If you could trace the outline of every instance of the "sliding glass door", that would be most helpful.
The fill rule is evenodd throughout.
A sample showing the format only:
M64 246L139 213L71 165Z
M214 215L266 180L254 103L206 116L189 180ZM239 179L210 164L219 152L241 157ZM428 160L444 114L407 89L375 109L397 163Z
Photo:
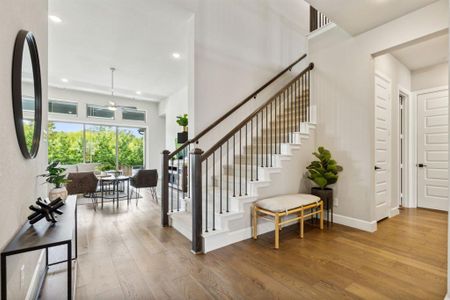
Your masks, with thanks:
M95 125L85 125L85 163L96 163L99 165L98 169L102 171L112 170L116 170L116 127L111 126Z
M144 160L145 130L138 128L133 128L117 127L118 151L118 160L117 164L119 170L122 170L124 174L131 175L133 169L140 169L144 167Z
M61 122L49 122L48 135L48 157L49 161L59 161L65 165L69 165L81 163L96 163L98 171L115 170L121 170L126 175L131 175L133 169L140 169L145 167L145 129L141 128L111 126L69 123Z
M65 165L70 165L84 162L83 155L83 124L54 122L48 122L48 158L49 162L58 161Z

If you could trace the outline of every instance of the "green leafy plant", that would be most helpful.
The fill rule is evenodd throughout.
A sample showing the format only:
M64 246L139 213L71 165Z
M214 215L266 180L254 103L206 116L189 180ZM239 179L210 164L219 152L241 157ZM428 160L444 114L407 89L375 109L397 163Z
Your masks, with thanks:
M41 177L45 177L47 182L55 185L56 188L60 188L65 184L69 182L70 181L66 179L65 173L66 169L64 168L59 166L60 162L59 161L55 161L55 162L50 163L46 169L47 173L45 174L40 175Z
M186 131L186 127L188 126L188 116L187 114L183 114L185 115L177 116L177 120L176 121L179 126L183 127L183 130Z
M336 161L332 157L330 151L323 147L319 147L317 152L314 152L313 155L319 159L314 161L307 167L309 174L308 178L314 182L318 186L322 189L324 189L329 185L336 183L338 179L338 173L344 170L343 169L342 166L338 165Z

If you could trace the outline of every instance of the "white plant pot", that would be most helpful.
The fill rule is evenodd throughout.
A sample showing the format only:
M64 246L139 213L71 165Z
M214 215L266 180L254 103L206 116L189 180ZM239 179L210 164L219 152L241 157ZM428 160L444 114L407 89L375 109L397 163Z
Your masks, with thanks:
M65 186L60 188L55 188L51 189L48 196L50 201L56 200L57 198L61 198L64 202L68 196L68 192Z

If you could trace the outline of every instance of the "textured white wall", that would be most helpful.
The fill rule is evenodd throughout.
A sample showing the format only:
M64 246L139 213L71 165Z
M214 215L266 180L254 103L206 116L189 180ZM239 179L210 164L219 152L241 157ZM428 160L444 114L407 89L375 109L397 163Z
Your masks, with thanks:
M420 90L448 85L448 63L441 64L412 71L412 81L411 85L412 87L412 91L416 91Z
M190 122L191 122L190 115L188 111L188 88L187 86L176 92L161 102L160 105L162 106L161 111L164 110L165 120L165 149L171 151L175 150L175 140L177 137L177 133L182 131L182 129L176 122L176 117L180 115L187 114Z
M47 123L47 62L48 22L47 1L9 0L1 0L0 18L2 22L0 29L0 101L1 105L0 114L0 138L1 144L0 169L0 189L1 193L0 202L0 247L3 248L25 221L29 213L28 206L35 201L38 196L46 196L42 180L36 177L45 170L47 159L46 142L41 142L39 153L36 159L30 160L24 159L21 153L17 142L14 124L12 106L11 81L12 58L15 39L19 29L31 30L35 35L39 51L42 76L43 104L43 129ZM10 299L24 299L39 256L39 251L25 255L18 255L8 259L8 287ZM23 264L25 277L21 287L20 283L20 269Z
M335 208L336 213L346 216L368 221L374 221L374 137L374 64L372 55L427 35L434 34L448 29L448 0L443 0L404 16L360 35L353 37L338 27L332 29L310 40L309 44L310 59L315 63L314 90L318 107L318 118L317 139L318 144L328 146L338 160L344 167L344 171L336 188L336 196L339 200L339 206Z
M190 114L195 116L194 128L197 134L276 74L307 51L306 33L307 29L303 22L307 22L308 5L302 1L236 0L221 0L217 1L199 0L196 7L195 16L195 57L191 75L195 78L190 87L190 91L194 91L195 102ZM252 111L279 88L292 75L288 74L275 85L260 95L257 100L251 101L247 107L222 124L210 134L200 141L199 147L205 150ZM297 71L306 67L306 62L295 70Z

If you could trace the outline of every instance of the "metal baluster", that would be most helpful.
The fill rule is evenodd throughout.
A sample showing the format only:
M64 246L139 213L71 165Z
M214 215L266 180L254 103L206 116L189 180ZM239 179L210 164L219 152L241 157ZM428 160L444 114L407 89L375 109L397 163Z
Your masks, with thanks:
M287 112L286 103L287 105L286 94L284 90L283 92L284 112L283 116L284 126L283 130L284 142L287 143L286 127L287 125Z
M219 168L220 184L220 213L221 215L223 211L222 210L222 181L223 177L222 175L223 171L222 156L222 146L224 145L221 145L220 148L220 164Z
M213 170L212 168L213 175L212 179L213 187L212 186L213 192L213 197L212 209L213 207L212 214L213 226L213 230L214 232L216 230L215 225L215 188L216 184L215 179L215 151L214 151L212 156L213 164Z
M229 194L229 177L230 169L229 171L230 166L229 161L229 138L227 141L227 173L226 190L226 194L227 212L228 212Z
M169 185L171 190L171 212L173 212L173 210L174 204L173 206L174 192L173 188L174 184L173 181L175 177L174 176L174 161L175 160L171 159L171 168L170 177L171 181Z
M266 167L268 167L268 156L269 158L268 151L269 140L268 137L269 132L268 125L268 108L266 105L265 109L265 113L266 117L265 121L266 125L265 134L266 132Z
M300 130L300 125L298 116L299 108L299 100L300 98L298 90L299 87L298 80L295 80L295 116L296 124L295 122L296 131L299 132Z
M274 114L275 121L273 125L274 125L275 137L274 136L275 142L275 154L279 153L278 152L278 142L277 119L277 115L278 99L278 95L275 99L275 107Z
M236 173L236 163L235 146L235 135L233 135L233 197L236 197L235 181Z
M273 122L273 104L271 101L270 106L270 157L270 167L273 167Z
M251 120L251 147L250 151L251 159L250 171L251 173L251 181L255 180L254 179L253 174L253 142L254 144L253 135L253 117Z
M261 111L261 167L264 167L264 159L263 155L264 149L264 134L263 130L264 124L263 111Z
M258 129L259 121L259 113L257 113L256 118L256 154L255 152L256 160L256 180L257 182L259 179L258 175L259 171L259 163L258 159L259 145L259 127Z
M240 155L239 168L239 196L242 196L242 138L241 140L242 134L242 128L240 128L239 131L239 151Z
M294 124L294 120L293 115L294 109L293 105L294 101L293 96L293 85L290 85L289 89L290 91L290 101L291 105L290 116L291 120L290 125L291 139L291 143L294 143L294 128L293 130Z
M205 232L208 232L208 158L206 158L205 163L205 202Z
M177 186L177 211L179 211L180 197L180 184L182 180L183 176L183 171L184 170L180 169L180 159L178 159L177 162L177 173L178 177Z
M248 156L248 152L247 154L248 148L248 141L247 137L248 133L248 127L247 129L248 121L245 125L245 141L246 157L245 174L245 193L246 197L248 195L247 191L248 179L247 180L248 174L248 161L247 163Z
M278 108L278 129L279 137L278 135L279 147L279 153L281 154L282 135L281 132L282 132L281 121L282 116L281 115L281 110L282 100L281 95L280 93L278 100L279 103Z

